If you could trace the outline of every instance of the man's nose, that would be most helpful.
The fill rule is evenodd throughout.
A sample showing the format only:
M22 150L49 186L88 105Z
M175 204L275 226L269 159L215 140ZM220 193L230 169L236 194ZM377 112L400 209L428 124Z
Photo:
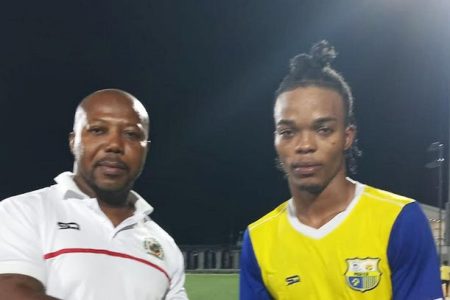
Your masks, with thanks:
M120 132L112 131L111 131L108 136L107 144L106 147L106 151L109 152L119 153L123 153L124 147L124 143L122 134Z
M316 142L314 134L309 132L303 132L299 134L298 135L296 139L295 151L298 153L307 153L314 152L316 149Z

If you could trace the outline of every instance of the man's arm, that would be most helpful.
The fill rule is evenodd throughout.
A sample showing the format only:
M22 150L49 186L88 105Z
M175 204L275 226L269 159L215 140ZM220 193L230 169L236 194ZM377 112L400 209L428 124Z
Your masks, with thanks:
M52 297L45 294L45 289L41 282L34 278L26 275L16 274L0 274L0 300L59 300L56 298Z
M177 247L176 258L176 262L177 266L172 275L170 286L170 289L166 295L165 300L187 300L188 298L184 286L185 280L184 263L184 259L181 252Z
M268 300L272 299L263 282L261 272L255 256L251 240L247 229L244 234L243 239L241 256L240 263L240 300L252 300L256 299L261 300Z
M35 206L29 204L36 203L37 199L27 199L14 197L0 202L0 300L37 300L56 299L45 294L45 288L42 282L45 277L45 270L43 257L40 242L39 225L36 220L37 211Z
M388 257L391 270L391 276L393 291L393 299L442 299L443 297L440 278L439 265L435 244L428 221L417 202L413 202L404 207L395 222L391 232L388 249Z

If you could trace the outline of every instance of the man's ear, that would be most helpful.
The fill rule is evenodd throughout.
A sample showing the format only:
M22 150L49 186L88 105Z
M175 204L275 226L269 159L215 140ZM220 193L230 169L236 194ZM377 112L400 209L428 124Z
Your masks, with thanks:
M349 125L345 130L345 150L346 150L350 149L354 141L356 134L356 127L353 125Z
M146 143L145 151L145 162L147 159L150 148L151 142L152 141L148 140L144 142Z
M73 155L75 155L74 146L75 134L74 132L70 132L68 137L69 139L69 144L70 150Z

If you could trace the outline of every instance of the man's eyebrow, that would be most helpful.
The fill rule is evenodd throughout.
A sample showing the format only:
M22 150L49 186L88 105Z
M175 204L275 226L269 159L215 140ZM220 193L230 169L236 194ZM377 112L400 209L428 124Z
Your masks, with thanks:
M105 120L97 118L93 119L87 119L87 123L100 123L105 122Z
M291 126L295 125L295 122L291 120L283 119L281 120L280 120L275 124L278 126L283 126L283 125L287 126Z
M112 122L106 118L97 118L89 120L85 123L90 124L97 123L108 124ZM117 122L120 123L124 126L129 127L135 127L140 128L140 125L144 124L141 122L131 122L127 121L123 122L123 121L121 122ZM115 123L114 121L113 123Z
M313 121L315 122L312 123L316 124L320 124L318 125L331 122L336 122L337 120L337 118L333 117L321 117L323 118L319 118Z
M333 117L322 117L313 121L314 124L321 124L331 122L336 122L337 120L337 118ZM295 122L293 120L283 119L281 120L280 120L275 124L278 126L283 126L283 125L287 126L291 126L295 125Z

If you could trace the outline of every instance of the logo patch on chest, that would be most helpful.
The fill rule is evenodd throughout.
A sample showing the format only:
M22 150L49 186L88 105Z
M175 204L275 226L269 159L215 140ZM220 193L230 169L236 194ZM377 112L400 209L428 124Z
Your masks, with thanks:
M382 274L379 268L380 258L354 258L352 259L346 259L347 265L347 270L344 275L345 275L346 282L349 287L355 290L363 292L374 289L379 283Z
M291 285L297 283L301 282L300 281L300 277L298 275L294 275L292 276L286 277L285 280L287 284L287 285Z
M143 242L144 249L145 249L147 253L156 257L160 259L162 259L164 258L164 254L163 249L161 245L156 239L152 238L145 238Z
M72 222L67 223L61 222L57 222L58 228L61 229L69 229L80 230L80 225L78 223Z

